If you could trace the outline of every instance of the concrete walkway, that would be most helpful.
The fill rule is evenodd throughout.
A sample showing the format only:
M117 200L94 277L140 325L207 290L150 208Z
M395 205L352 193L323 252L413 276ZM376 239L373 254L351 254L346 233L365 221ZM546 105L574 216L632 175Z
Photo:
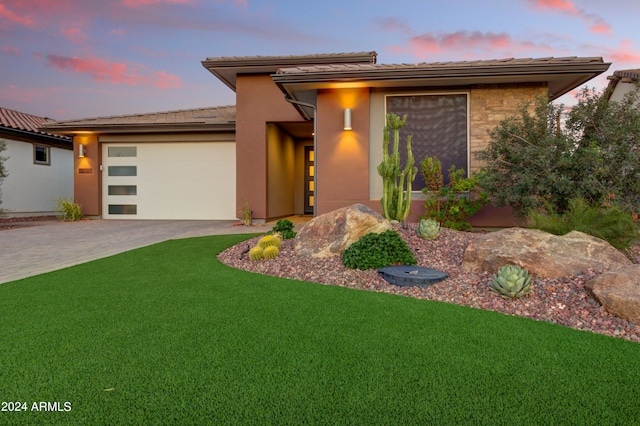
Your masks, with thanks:
M86 220L75 222L65 222L51 221L32 223L20 223L20 225L34 225L12 229L0 230L0 284L79 264L168 240L200 236L265 232L271 229L274 223L249 227L241 226L233 226L234 221L172 221L150 220Z

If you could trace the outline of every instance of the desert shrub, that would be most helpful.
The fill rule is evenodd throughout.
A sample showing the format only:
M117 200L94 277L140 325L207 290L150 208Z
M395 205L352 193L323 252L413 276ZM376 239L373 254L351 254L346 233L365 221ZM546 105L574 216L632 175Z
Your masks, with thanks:
M467 219L477 212L489 202L487 193L481 190L475 177L465 177L466 171L453 165L448 169L448 184L444 187L440 160L435 157L426 157L421 164L423 177L427 185L422 191L425 195L425 213L420 219L433 219L444 227L459 230L467 230L472 228Z
M563 126L561 118L565 106L549 103L547 96L538 97L533 103L527 102L520 105L517 115L504 120L490 132L491 140L487 148L475 155L486 164L477 176L480 185L499 206L510 205L519 215L526 216L529 210L545 206L558 214L567 210L571 198L582 197L589 205L598 206L610 194L615 193L619 203L635 211L640 203L640 110L637 106L638 98L637 91L629 93L621 102L610 102L606 91L599 93L585 89L578 98L578 102L567 115Z
M620 250L625 250L639 239L639 229L632 213L617 205L608 202L607 205L597 206L590 205L582 198L575 198L570 201L566 210L562 214L556 213L551 207L544 210L530 210L529 219L532 227L547 232L557 235L562 235L575 230L603 239Z
M282 219L277 221L276 225L267 233L270 234L279 233L283 240L295 238L297 232L293 231L294 225L290 220L286 219Z
M417 262L412 252L406 243L396 231L388 230L379 234L373 233L369 233L353 244L347 249L343 251L342 258L343 264L352 269L358 269L362 270L380 268L387 266L400 264L405 265L415 265Z
M62 213L62 219L66 221L75 221L81 219L83 216L82 212L82 208L80 204L73 202L73 200L69 200L62 198L57 201L56 211Z

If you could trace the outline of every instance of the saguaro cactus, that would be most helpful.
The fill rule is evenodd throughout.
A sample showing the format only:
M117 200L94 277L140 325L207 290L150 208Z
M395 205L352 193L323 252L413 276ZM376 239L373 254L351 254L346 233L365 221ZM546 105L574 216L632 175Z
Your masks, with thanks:
M383 195L381 201L384 217L390 220L404 221L408 216L410 208L412 185L418 170L414 165L414 160L411 148L412 135L407 136L407 161L404 169L401 170L399 150L399 129L403 127L407 119L405 114L401 119L397 114L386 114L386 124L384 129L383 152L383 161L378 167L378 173L383 179ZM393 151L389 153L389 144L391 137L391 132L393 132Z

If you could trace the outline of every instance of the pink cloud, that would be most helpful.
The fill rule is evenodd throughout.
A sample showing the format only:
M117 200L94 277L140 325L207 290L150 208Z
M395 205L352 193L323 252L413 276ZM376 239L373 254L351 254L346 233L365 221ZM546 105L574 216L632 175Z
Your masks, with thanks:
M114 29L109 32L110 35L115 36L124 36L125 34L125 30L122 28L117 28L119 29Z
M127 64L120 62L108 62L99 58L84 59L76 57L69 57L54 55L47 55L47 63L58 70L88 75L94 80L100 82L105 82L113 84L125 84L134 86L141 85L151 85L163 89L181 87L182 83L179 77L161 71L152 73L151 76L140 75L137 69L128 67Z
M610 34L612 31L612 27L599 16L585 11L575 6L571 0L526 0L533 8L545 11L558 12L571 16L579 18L589 25L589 31L594 33L603 34Z
M413 35L414 33L408 24L397 18L391 17L376 20L376 27L384 31L397 32L402 33L406 35Z
M640 51L634 46L633 42L629 40L625 40L615 49L609 52L608 56L612 61L617 63L619 62L635 66L640 62Z
M64 28L59 31L68 41L74 44L83 44L86 42L87 36L84 31L78 28Z
M4 18L10 21L21 25L30 27L36 25L36 21L32 17L28 16L22 16L5 7L3 4L0 4L0 19Z
M16 55L17 56L21 55L21 53L19 49L11 46L4 46L0 47L0 52L12 55Z
M132 7L136 7L149 5L156 4L161 4L165 3L172 4L189 4L193 2L193 0L122 0L122 2L125 6Z
M408 49L414 57L421 58L437 54L449 56L448 53L455 53L459 57L461 52L469 59L475 56L475 53L489 52L493 56L513 56L514 52L531 51L551 51L550 46L538 44L528 41L522 41L514 40L508 33L500 33L473 31L459 31L450 33L426 33L409 38L407 47L394 46L389 49L397 53Z

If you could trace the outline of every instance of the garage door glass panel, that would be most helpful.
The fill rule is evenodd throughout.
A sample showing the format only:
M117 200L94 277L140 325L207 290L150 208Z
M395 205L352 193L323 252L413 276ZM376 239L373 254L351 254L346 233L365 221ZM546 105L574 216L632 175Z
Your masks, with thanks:
M108 204L108 210L109 214L116 215L116 214L131 215L137 215L137 205L133 204Z
M109 185L108 188L108 195L137 195L137 186L135 185Z
M108 147L108 157L137 157L137 147L133 146L134 147L128 147L124 146L122 147Z
M108 169L108 176L137 176L137 166L109 166Z

